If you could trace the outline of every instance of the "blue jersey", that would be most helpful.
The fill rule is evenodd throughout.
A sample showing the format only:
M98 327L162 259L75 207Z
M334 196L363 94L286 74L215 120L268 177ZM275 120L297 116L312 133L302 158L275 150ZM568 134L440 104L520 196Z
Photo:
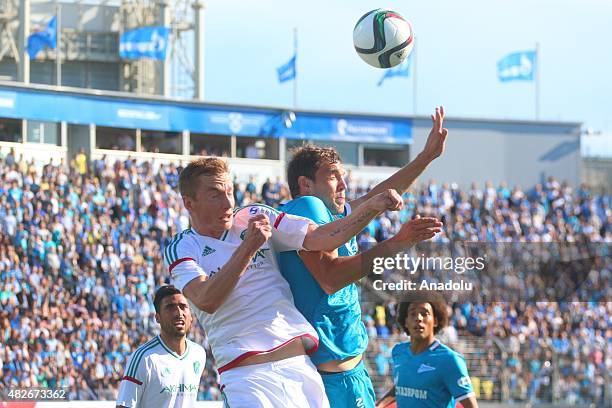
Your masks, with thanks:
M466 364L463 356L436 340L427 350L416 355L412 354L409 342L397 344L392 350L394 383L396 388L397 408L454 408L457 402L474 395Z
M330 295L326 294L305 266L296 251L281 252L279 257L282 274L289 283L294 299L295 305L317 331L320 341L318 350L310 357L315 365L329 361L343 359L362 354L366 349L368 341L367 333L361 318L361 310L358 289L355 284L351 284ZM350 208L347 204L344 215L333 215L320 198L312 196L305 196L291 201L284 205L281 210L290 214L298 215L308 218L319 225L323 225L345 216L350 212ZM348 243L338 249L338 255L343 256L350 256L356 254L358 249L354 236Z

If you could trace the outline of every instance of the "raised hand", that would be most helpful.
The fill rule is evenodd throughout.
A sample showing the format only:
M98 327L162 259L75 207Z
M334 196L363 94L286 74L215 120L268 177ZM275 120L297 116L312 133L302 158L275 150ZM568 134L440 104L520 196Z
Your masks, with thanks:
M428 160L431 161L443 154L445 146L445 142L448 135L448 129L443 128L444 115L445 115L443 106L436 107L435 114L431 114L432 124L432 128L429 134L424 148L423 153Z
M258 249L271 237L272 233L272 228L270 224L269 219L265 214L258 214L253 217L249 219L246 234L244 238L244 242L250 244L248 245L253 245L253 248Z

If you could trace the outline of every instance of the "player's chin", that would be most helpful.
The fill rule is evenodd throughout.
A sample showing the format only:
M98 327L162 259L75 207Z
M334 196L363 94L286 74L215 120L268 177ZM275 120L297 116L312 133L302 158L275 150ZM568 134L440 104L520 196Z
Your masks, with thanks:
M227 219L223 218L221 220L220 218L218 225L219 229L227 230L231 229L231 228L233 224L233 220L231 218Z
M340 214L344 212L345 203L346 201L344 197L337 197L334 201L336 212Z

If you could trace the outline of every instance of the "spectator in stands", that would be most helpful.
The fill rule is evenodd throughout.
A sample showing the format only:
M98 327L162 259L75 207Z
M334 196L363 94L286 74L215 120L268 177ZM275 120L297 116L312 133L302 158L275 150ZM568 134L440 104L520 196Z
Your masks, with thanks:
M68 387L74 397L113 400L126 356L154 334L151 292L165 281L161 256L173 234L188 227L188 219L172 186L179 168L135 159L112 161L107 157L93 162L91 174L87 170L87 157L65 163L37 163L19 158L13 148L0 164L0 388L23 386ZM466 301L453 304L451 321L460 338L497 338L508 353L508 358L499 362L499 371L508 371L510 397L516 401L551 399L548 382L558 378L556 401L568 404L588 403L603 406L607 376L612 369L610 355L612 303L610 299L612 272L609 253L602 253L590 263L582 285L563 301L484 303ZM553 178L540 185L523 189L502 184L473 185L467 189L433 182L405 193L406 209L400 216L408 219L417 213L443 217L446 231L436 241L522 242L561 241L585 242L602 252L612 240L611 196L596 195L583 186L575 190ZM392 307L383 301L385 321L377 326L374 307L363 312L372 347L398 341L398 329L390 324ZM401 219L386 215L375 221L361 239L364 243L393 234ZM220 394L213 359L208 359L199 394L217 400ZM530 287L546 287L548 283L526 276L514 280L510 268L502 281L492 281L488 287L492 292L507 280L522 294ZM256 179L252 175L245 186L239 185L244 204L260 201ZM384 381L375 370L384 363L380 353L366 352L373 380ZM349 194L363 195L371 186L353 177ZM196 328L193 341L205 343L203 330ZM480 355L468 369L479 376ZM557 377L545 370L547 360ZM492 382L497 394L500 382ZM378 338L384 332L390 339ZM277 200L282 200L282 186Z

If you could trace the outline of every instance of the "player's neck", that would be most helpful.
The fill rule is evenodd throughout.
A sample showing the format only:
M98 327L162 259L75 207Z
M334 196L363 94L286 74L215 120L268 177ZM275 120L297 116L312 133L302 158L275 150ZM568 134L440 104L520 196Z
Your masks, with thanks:
M163 332L161 332L160 337L164 344L178 355L183 355L186 351L187 347L186 336L179 337L169 336Z
M413 339L411 338L410 346L412 354L415 355L419 354L423 352L429 348L434 342L436 340L434 336L432 336L425 338L421 339L415 338Z
M206 223L203 225L197 222L192 218L191 221L191 229L197 233L198 235L210 237L218 239L222 236L225 230L213 230L207 227Z

